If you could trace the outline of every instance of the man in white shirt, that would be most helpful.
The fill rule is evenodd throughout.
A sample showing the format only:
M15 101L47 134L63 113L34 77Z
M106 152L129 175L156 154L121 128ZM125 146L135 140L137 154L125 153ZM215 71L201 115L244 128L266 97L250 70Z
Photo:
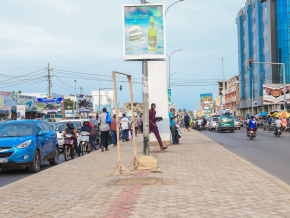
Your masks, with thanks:
M110 123L109 125L106 121L107 113L107 108L103 108L103 112L99 115L98 122L98 131L100 127L101 133L101 151L103 152L105 147L106 152L107 150L108 152L108 141L109 137Z
M130 129L129 119L125 117L127 116L124 113L123 116L120 121L120 123L122 131L122 139L123 143L125 139L125 141L129 141L128 137L129 127Z
M281 128L282 126L282 122L280 118L278 118L275 122L275 128L274 132L278 131L277 130L277 128Z
M198 126L202 126L203 122L204 121L199 118L197 121Z

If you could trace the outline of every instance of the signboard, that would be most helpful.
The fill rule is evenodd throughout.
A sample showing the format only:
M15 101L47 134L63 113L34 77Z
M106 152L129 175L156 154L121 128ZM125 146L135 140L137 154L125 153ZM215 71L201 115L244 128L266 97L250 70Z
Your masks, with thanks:
M76 95L77 101L77 111L83 113L88 113L93 111L93 97L90 95Z
M74 112L73 114L73 110L65 110L65 117L68 118L73 118Z
M16 109L17 102L14 94L10 92L2 92L1 90L0 95L0 113L6 114L10 114L11 113L11 109Z
M17 109L19 105L24 105L26 108L26 112L33 112L37 111L37 107L36 103L37 101L36 97L31 96L19 95L18 94L17 103Z
M165 29L164 8L164 4L155 5L126 5L123 7L124 43L124 60L156 59L166 59L165 36Z
M24 120L25 118L26 109L26 105L17 105L17 120Z
M264 84L263 87L263 102L265 105L270 104L283 104L284 102L284 97L285 91L284 93L284 88L283 84ZM286 101L289 102L289 84L287 84L286 87Z
M211 104L212 102L212 93L208 93L206 94L200 94L200 98L201 104Z
M124 109L122 108L118 108L118 115L119 119L121 117L123 117ZM112 115L116 114L116 110L117 109L113 108L111 113Z
M170 89L168 89L168 103L171 104L172 102L172 90Z
M258 105L258 101L253 101L253 107L259 106Z
M37 101L37 110L41 111L50 112L62 111L62 108L63 98L38 98Z
M112 112L112 108L111 105L101 105L100 109L101 107L101 113L103 109L103 108L107 108L107 112L111 113ZM99 106L97 106L99 105L95 106L95 111L97 112L99 110Z

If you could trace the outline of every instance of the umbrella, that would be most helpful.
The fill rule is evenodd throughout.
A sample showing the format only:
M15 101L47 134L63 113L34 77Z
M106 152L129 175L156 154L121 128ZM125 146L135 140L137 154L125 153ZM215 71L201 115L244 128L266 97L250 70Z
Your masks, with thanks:
M264 112L260 114L258 115L262 117L268 116L268 112Z
M288 118L290 117L290 114L287 112L281 112L279 113L275 116L285 118L283 117Z

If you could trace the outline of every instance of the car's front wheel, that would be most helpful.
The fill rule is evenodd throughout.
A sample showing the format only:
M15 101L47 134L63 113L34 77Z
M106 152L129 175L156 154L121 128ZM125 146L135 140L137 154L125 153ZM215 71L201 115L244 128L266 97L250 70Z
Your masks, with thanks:
M32 164L29 166L28 167L28 171L31 173L36 173L40 171L40 166L41 162L40 153L37 151L35 151Z
M57 165L59 160L59 150L57 146L55 146L55 148L53 152L54 154L53 153L53 158L50 160L49 161L50 165Z

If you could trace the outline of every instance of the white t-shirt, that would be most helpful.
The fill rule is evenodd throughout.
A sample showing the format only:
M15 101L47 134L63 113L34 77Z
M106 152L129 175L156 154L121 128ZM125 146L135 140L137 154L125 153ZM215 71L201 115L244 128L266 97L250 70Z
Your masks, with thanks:
M201 120L197 120L197 123L200 127L203 123L203 121Z
M98 119L98 123L100 123L100 130L103 131L109 131L110 129L110 124L106 123L106 121L107 113L104 112L100 114Z
M275 123L276 127L281 127L282 125L282 121L280 120L276 120Z
M129 122L128 118L124 117L120 120L121 125L122 129L122 130L126 130L129 129Z

